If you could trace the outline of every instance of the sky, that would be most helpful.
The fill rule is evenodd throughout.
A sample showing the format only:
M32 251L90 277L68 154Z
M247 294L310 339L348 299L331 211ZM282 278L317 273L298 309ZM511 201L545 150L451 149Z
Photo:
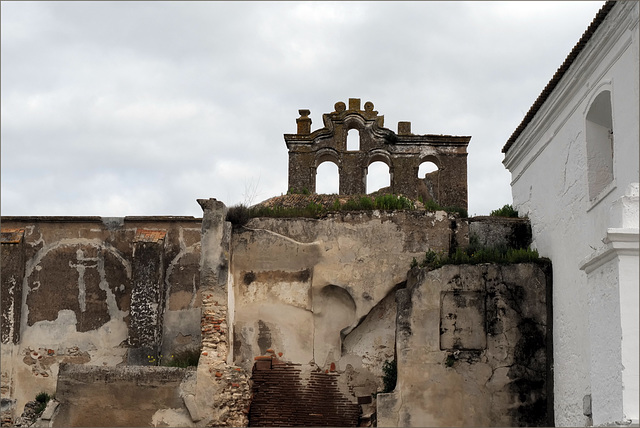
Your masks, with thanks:
M4 216L203 216L196 199L216 198L228 205L253 204L287 192L288 155L282 134L295 133L299 109L310 109L313 131L322 127L322 114L332 112L336 102L356 98L373 103L387 128L396 131L398 121L411 121L412 133L472 136L468 149L468 214L482 215L511 202L510 173L503 167L501 149L602 6L602 1L487 2L479 1L232 2L222 1L21 2L1 1L0 213ZM318 189L330 188L337 179L324 172L318 178Z

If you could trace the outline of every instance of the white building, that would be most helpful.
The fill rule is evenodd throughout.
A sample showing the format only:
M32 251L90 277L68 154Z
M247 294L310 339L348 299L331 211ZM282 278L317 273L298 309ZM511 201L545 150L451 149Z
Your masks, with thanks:
M554 410L556 426L573 426L638 423L639 412L638 307L639 301L638 240L639 124L639 4L636 0L606 3L503 148L505 155L504 164L511 173L514 206L531 220L535 249L553 261Z

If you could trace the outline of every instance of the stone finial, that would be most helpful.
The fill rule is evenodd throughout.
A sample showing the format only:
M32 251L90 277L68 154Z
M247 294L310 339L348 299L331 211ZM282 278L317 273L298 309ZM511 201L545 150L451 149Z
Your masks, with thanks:
M349 110L353 110L360 111L361 109L360 104L361 106L361 100L358 98L349 98L349 103L348 101L349 106Z
M310 110L306 109L300 109L298 113L302 116L296 120L297 126L297 134L310 134L312 121L310 117L309 119Z
M411 135L411 122L405 121L401 121L399 122L398 123L398 134L401 135Z

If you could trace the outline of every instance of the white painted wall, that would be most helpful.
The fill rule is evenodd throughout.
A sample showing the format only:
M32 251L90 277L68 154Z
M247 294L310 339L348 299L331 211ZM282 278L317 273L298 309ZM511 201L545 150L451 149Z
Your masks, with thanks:
M512 175L513 204L522 215L528 215L532 223L534 247L553 262L555 419L558 426L594 425L638 418L638 226L625 228L625 252L616 251L616 236L610 229L625 227L615 223L620 221L615 212L622 199L633 207L633 197L628 185L639 182L639 57L638 2L618 2L533 119L511 147L505 157L504 163ZM614 146L613 151L613 179L593 200L589 196L587 149L587 114L601 91L610 91ZM592 419L583 414L583 397L592 396ZM634 216L632 208L626 213L628 219Z

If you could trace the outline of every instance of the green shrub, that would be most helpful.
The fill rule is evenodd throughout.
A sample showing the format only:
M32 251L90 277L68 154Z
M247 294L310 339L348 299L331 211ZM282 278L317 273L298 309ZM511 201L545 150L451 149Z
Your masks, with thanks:
M287 194L295 194L310 195L311 193L307 187L304 188L300 190L296 190L292 188L287 191Z
M366 196L362 196L359 201L360 209L365 210L373 210L374 208L374 202L370 197Z
M461 218L468 218L468 212L466 209L459 207L444 207L443 210L449 213L456 214Z
M374 207L381 210L400 210L413 209L415 208L413 202L404 196L400 196L389 194L375 196Z
M41 392L36 395L36 401L40 403L45 403L45 404L49 401L51 397L48 393L45 392Z
M240 227L245 225L249 221L250 217L250 209L243 204L239 204L228 208L226 217L226 221L230 221L233 227Z
M426 210L431 212L440 211L444 211L448 213L457 214L461 218L468 218L468 213L466 209L459 207L442 207L435 201L431 199L425 202L424 203L421 196L418 201L422 201Z
M509 264L535 262L540 260L537 250L525 249L516 249L504 247L483 247L476 245L471 245L465 249L458 248L456 251L449 255L441 252L438 253L431 250L427 251L423 260L419 265L420 267L427 268L431 270L436 269L448 264L479 264L486 263Z
M35 400L38 404L38 406L35 410L37 414L41 414L45 409L47 405L48 402L50 401L51 397L48 393L44 392L41 392L36 395Z
M453 366L457 360L455 356L451 354L449 354L446 359L445 362L445 366L449 368Z
M383 380L384 388L382 392L385 393L392 392L395 388L397 380L397 363L395 359L393 360L384 362L382 367L383 375Z
M192 366L196 366L197 367L200 356L200 350L196 348L191 348L171 355L167 362L163 362L163 365L170 367L179 367L184 368Z
M517 218L519 217L518 211L513 208L511 204L507 204L502 207L502 208L495 210L491 211L490 216L502 217Z
M431 199L425 202L424 203L425 209L428 211L433 211L431 212L442 210L442 208L433 200Z

